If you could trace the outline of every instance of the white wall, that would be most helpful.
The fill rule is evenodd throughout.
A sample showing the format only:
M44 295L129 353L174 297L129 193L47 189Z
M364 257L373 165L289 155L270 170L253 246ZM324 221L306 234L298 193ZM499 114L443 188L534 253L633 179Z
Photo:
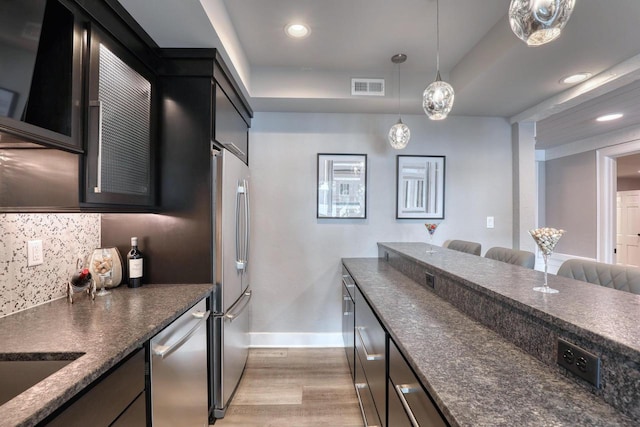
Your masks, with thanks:
M251 127L250 167L252 176L253 229L251 282L254 290L252 325L254 345L340 345L338 332L341 328L340 257L377 257L377 241L428 241L424 220L395 220L396 155L446 155L445 197L445 219L435 234L434 243L441 244L444 240L454 238L482 242L483 252L492 246L512 246L512 177L511 128L506 120L497 118L451 117L441 122L430 121L424 116L407 116L402 119L411 129L412 137L408 147L401 151L394 151L386 141L387 129L396 122L398 116L378 115L295 113L257 113ZM367 220L316 220L316 153L366 153L368 157L368 197ZM486 216L495 216L495 229L486 229Z

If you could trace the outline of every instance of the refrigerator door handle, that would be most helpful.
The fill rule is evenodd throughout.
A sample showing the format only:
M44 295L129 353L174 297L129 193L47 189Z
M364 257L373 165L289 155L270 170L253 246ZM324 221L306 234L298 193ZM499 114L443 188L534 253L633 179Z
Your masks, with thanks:
M241 221L240 217L241 205L241 198L244 197L246 198L246 189L244 185L244 181L242 182L239 181L237 185L236 198L236 207L235 212L236 216L235 221L236 245L236 267L238 271L244 271L246 266L246 260L243 258L245 249L244 250L244 245L246 241L245 235L241 237ZM244 205L246 206L246 201Z
M247 290L249 291L244 292L243 296L232 306L228 309L227 313L222 316L226 320L232 321L240 315L245 309L248 305L252 296L252 290Z
M193 317L199 319L194 326L183 336L174 343L170 345L153 345L152 350L153 355L161 357L163 359L167 357L181 347L185 343L189 340L189 339L199 328L205 324L210 315L210 310L205 312L196 312L192 313Z
M250 225L250 215L249 194L248 181L244 179L244 186L245 194L244 192L245 202L245 251L243 260L245 264L245 268L248 263L249 259L249 247Z

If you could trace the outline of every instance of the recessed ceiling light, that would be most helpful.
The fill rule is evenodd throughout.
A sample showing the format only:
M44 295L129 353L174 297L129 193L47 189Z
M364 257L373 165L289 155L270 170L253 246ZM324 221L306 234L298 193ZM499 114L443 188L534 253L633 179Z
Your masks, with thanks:
M573 84L581 82L586 80L592 76L592 74L587 72L581 72L575 74L564 77L560 80L560 83L565 84Z
M285 28L285 33L289 36L293 38L303 38L309 35L311 31L309 27L303 24L297 23L288 24Z
M601 116L596 119L596 121L601 122L605 122L609 121L616 120L623 117L623 114L621 113L615 113L613 114L609 114Z

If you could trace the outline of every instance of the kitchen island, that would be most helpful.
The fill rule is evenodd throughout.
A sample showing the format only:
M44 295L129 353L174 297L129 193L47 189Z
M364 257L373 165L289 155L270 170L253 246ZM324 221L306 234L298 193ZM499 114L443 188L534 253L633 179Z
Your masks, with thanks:
M543 277L539 272L441 248L434 254L426 254L426 245L418 243L380 243L380 259L343 259L344 264L388 333L405 357L449 423L455 425L637 425L639 377L636 370L638 341L633 344L638 329L630 330L627 323L640 315L640 298L631 294L555 277L550 284L560 289L561 302L554 301L552 296L531 291ZM602 359L601 388L596 388L555 366L554 344L560 335L596 353ZM619 320L619 329L601 322L600 327L589 331L577 323L582 317L589 318ZM596 303L610 309L617 301L619 309L632 308L627 313L589 313ZM588 305L590 287L595 287L598 302ZM430 287L426 272L434 278ZM537 342L540 349L530 352Z
M72 305L65 299L59 299L0 319L0 360L28 360L32 358L56 358L66 354L79 357L0 407L0 426L32 426L43 420L133 352L139 349L151 338L197 302L211 293L212 284L179 284L173 285L147 285L132 290L124 286L111 290L111 294L97 298L93 302L85 295L78 297ZM97 406L106 402L95 402Z

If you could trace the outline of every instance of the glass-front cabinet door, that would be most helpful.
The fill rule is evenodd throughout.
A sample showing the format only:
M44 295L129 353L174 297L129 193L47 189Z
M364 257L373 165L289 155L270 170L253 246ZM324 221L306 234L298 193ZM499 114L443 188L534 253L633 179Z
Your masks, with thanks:
M89 68L87 109L88 127L84 202L142 206L152 206L154 202L153 113L154 79L153 74L122 46L112 41L94 26L89 30Z

